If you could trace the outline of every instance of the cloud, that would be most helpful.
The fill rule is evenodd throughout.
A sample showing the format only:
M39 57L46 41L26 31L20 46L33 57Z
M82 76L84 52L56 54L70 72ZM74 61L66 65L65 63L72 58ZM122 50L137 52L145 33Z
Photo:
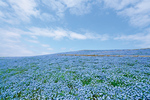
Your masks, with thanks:
M43 0L42 2L50 8L52 9L49 9L55 11L57 16L62 17L64 16L65 11L70 10L68 11L72 14L78 15L82 15L86 14L90 12L93 5L97 3L94 3L98 1L96 0L97 1L87 0Z
M39 41L31 39L26 39L26 41L33 43L39 43Z
M32 39L39 39L35 36L31 36Z
M3 57L8 56L6 57L10 56L8 57L12 56L16 56L14 57L19 56L31 56L35 55L34 52L33 52L29 50L25 47L20 44L15 44L11 42L12 43L6 43L4 44L0 43L0 48L1 48L0 52L0 56Z
M55 11L56 15L60 17L63 17L64 16L64 12L66 9L66 7L59 1L61 0L42 0L43 4L46 4L44 5L48 7L48 10L53 11Z
M61 48L62 51L66 50L66 48Z
M76 39L82 40L89 39L99 39L103 41L106 40L108 40L109 36L105 34L103 35L96 34L92 33L86 33L82 34L78 33L68 30L67 30L60 28L55 29L43 28L33 27L28 29L31 31L26 34L34 35L38 36L51 37L54 39L58 40L63 38Z
M11 44L19 43L20 41L21 35L17 33L7 30L1 29L0 27L0 35L1 37L0 42L2 45L1 44L1 48L3 44L4 47L4 45L8 45L13 46Z
M70 38L73 39L87 39L86 35L79 34L74 32L71 32L70 34Z
M51 47L47 44L41 44L41 46L46 47Z
M112 8L116 10L120 10L124 9L130 5L134 5L136 3L140 1L141 0L103 0L103 1L105 5L105 7L107 7Z
M148 34L139 33L139 34L125 35L115 37L114 40L119 40L132 41L137 41L138 42L137 46L146 48L149 47L150 47L150 33Z
M51 45L45 44L41 44L41 46L45 48L49 51L55 50L49 46Z
M124 17L128 19L130 24L137 27L144 28L144 30L146 30L145 27L149 27L150 23L150 0L112 0L114 1L110 0L103 0L104 3L106 8L113 8L115 10L117 14ZM133 42L134 41L138 44L135 44L139 47L150 47L150 32L146 31L145 33L145 31L142 33L135 34L129 35L123 35L115 37L114 40L121 40Z
M52 22L57 20L54 16L48 13L43 13L41 14L40 14L39 18L43 21L48 21Z
M7 7L9 5L1 0L0 2L0 6L5 7Z
M68 11L71 13L69 14L79 15L83 15L91 12L92 6L96 5L99 0L94 1L90 0L44 0L40 1L36 0L7 0L5 1L0 1L0 20L7 23L12 24L29 23L31 23L33 17L34 18L37 20L46 21L53 22L51 21L56 21L61 19L66 15L64 14Z
M13 24L17 24L21 21L26 22L30 22L30 17L35 16L33 17L38 17L39 13L39 12L36 7L37 7L37 5L35 1L33 0L7 0L0 5L3 5L1 9L0 8L1 14L2 15L4 16L0 16L0 20L1 19L5 22ZM1 0L0 4L2 2ZM7 4L8 2L9 6Z
M20 24L21 22L26 23L30 23L32 18L33 17L39 20L39 19L43 21L56 21L64 17L66 12L70 11L70 14L78 15L82 15L90 13L93 7L101 3L98 3L102 1L104 2L100 4L104 4L105 8L113 8L117 13L117 14L128 18L131 25L132 24L133 26L144 27L150 25L150 1L148 0L112 0L93 0L95 1L89 0L43 0L39 2L40 1L34 0L1 0L0 3L0 20L7 23L14 24Z
M150 25L150 0L112 0L114 1L110 0L104 0L104 2L106 6L107 7L112 8L116 10L118 15L119 15L129 18L129 21L131 25L139 27L145 27L149 25Z
M30 20L30 16L37 16L39 12L38 11L36 8L37 6L36 2L33 0L9 0L9 2L11 6L15 12L17 16L20 16L18 17L22 19L20 20L26 21Z
M30 36L30 38L26 40L37 40L39 36L45 37L49 37L54 39L57 40L64 38L73 39L85 40L86 39L99 39L103 41L104 40L108 40L109 38L110 37L106 34L101 35L94 33L86 32L81 34L81 33L74 32L67 29L59 28L43 28L35 27L26 28L29 30L27 31L25 31L20 29L14 28L0 29L1 30L1 34L4 36L7 35L7 37L21 37L23 35Z
M59 39L64 37L68 37L66 36L68 35L65 30L59 28L55 30L54 29L44 28L33 27L28 29L31 31L26 34L39 36L48 37L53 37L55 39Z
M55 40L55 41L60 40L66 38L70 39L70 41L74 40L75 39L80 40L95 39L103 41L108 39L109 38L106 34L102 35L91 33L83 33L83 34L71 31L66 29L58 28L55 29L34 27L28 28L29 29L25 31L20 29L14 28L10 28L8 27L4 29L0 28L0 33L1 37L0 42L0 56L27 56L38 55L42 53L40 52L46 52L54 50L55 49L51 48L49 44L42 44L40 40L37 38L40 37L51 38Z
M90 12L92 7L92 4L93 6L96 1L95 2L90 0L61 0L64 5L66 5L66 6L69 10L71 14L80 15L86 14Z
M43 55L54 54L56 52L43 52L39 55Z
M51 48L47 48L47 50L50 50L51 51L55 49Z
M150 25L150 8L149 4L150 6L150 1L148 0L143 0L143 1L138 3L134 6L129 8L127 8L117 14L120 14L126 16L128 16L130 18L130 22L131 24L136 26L143 27Z
M0 20L6 23L13 24L27 23L31 23L32 19L33 18L37 20L46 21L50 21L50 22L58 20L57 15L56 17L53 13L49 12L46 12L46 10L42 8L40 2L39 2L36 0L6 0L5 2L1 1L0 2ZM51 8L51 6L46 8L49 9L53 9L55 8ZM52 2L48 2L47 4L51 3ZM58 5L60 9L60 5ZM9 3L9 7L8 5Z
M34 53L26 48L24 44L22 44L20 38L21 40L21 35L19 33L13 32L8 30L0 29L0 37L1 35L0 44L0 49L1 47L0 51L0 55L1 57L4 56L30 56L34 54Z

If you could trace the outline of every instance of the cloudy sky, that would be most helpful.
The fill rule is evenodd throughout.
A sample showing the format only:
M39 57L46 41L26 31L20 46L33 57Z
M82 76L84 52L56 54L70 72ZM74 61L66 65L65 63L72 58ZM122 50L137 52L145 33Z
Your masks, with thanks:
M0 57L9 56L30 56L48 54L70 51L81 50L88 50L86 49L94 50L117 49L125 49L146 48L150 47L150 0L0 0Z

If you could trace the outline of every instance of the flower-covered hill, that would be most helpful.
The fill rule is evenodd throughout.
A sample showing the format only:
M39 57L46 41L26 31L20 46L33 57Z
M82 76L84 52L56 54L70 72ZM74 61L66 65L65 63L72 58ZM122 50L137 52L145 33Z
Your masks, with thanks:
M65 100L107 100L111 99L116 100L116 99L127 100L150 100L150 57L111 57L103 56L105 57L91 56L63 56L55 54L50 54L52 55L48 55L29 57L0 57L0 100L12 100L25 99L29 100L31 99L42 100L40 99L47 100L58 100L56 99ZM88 51L84 51L70 52L70 54L107 54L114 55L117 53L121 55L129 54L130 55L150 55L150 49L143 49L141 50L108 50ZM66 54L65 52L60 54Z

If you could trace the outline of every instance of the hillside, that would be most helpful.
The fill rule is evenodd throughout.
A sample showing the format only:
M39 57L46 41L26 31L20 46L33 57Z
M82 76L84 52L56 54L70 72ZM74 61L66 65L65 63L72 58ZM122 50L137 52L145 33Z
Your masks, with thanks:
M103 56L105 57L91 56L62 56L65 54L80 54L85 55L89 54L102 55L126 55L124 54L133 55L150 55L150 49L141 49L139 50L88 50L71 52L39 56L29 57L1 57L0 60L0 99L15 99L13 100L20 99L42 99L47 100L58 99L81 100L85 99L89 100L94 99L92 100L103 99L125 99L130 100L137 99L135 100L144 99L149 100L150 98L150 57L115 57L109 56L111 57Z

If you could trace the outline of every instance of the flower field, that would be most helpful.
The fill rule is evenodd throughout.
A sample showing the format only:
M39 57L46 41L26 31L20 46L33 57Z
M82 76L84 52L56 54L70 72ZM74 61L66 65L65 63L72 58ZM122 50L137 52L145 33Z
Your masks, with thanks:
M55 54L51 54L53 55L49 55L30 57L0 57L0 99L3 100L8 99L13 99L17 100L19 99L24 100L24 99L28 100L35 99L42 100L40 99L47 100L62 100L60 99L67 100L111 100L109 99L116 100L134 100L132 99L139 100L150 100L150 57L111 57L113 56L108 57L104 56L105 57L91 56L62 56ZM121 51L117 53L117 51L110 52L106 51L82 51L69 53L72 54L104 54L108 53L112 55L120 54L125 55L150 55L150 49L143 50L136 50L136 53L134 50L126 51Z

